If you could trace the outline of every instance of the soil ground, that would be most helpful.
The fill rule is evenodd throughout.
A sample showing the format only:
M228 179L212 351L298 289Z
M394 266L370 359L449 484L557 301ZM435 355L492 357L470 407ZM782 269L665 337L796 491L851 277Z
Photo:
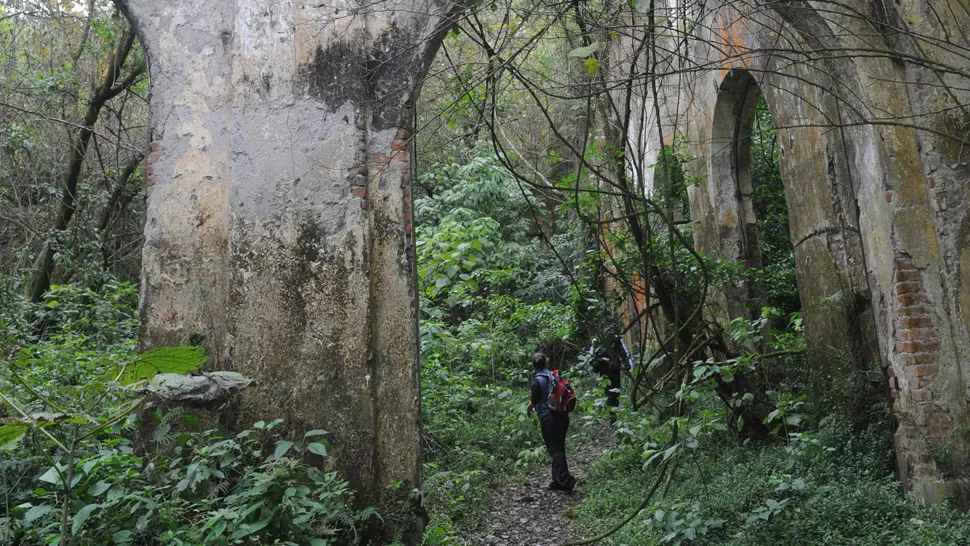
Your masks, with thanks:
M588 470L598 460L609 441L609 427L605 426L594 438L589 438L585 444L576 447L577 451L570 452L567 442L567 454L570 471L579 481L573 493L546 490L551 478L548 464L535 467L523 481L508 484L496 499L480 531L473 539L475 544L486 546L558 546L570 540L583 537L572 532L570 520L573 508L582 503Z

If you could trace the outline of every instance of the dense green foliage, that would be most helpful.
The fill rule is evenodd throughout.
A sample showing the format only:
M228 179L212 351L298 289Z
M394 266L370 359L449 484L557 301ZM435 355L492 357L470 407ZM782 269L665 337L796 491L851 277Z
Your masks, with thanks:
M835 361L823 375L807 366L784 189L772 117L762 96L748 145L762 270L702 255L694 249L688 191L695 182L689 134L659 135L665 145L653 165L642 164L653 153L629 138L641 130L627 105L643 101L658 48L645 44L654 57L619 59L614 45L627 39L639 16L602 3L490 3L480 4L452 29L426 83L417 118L415 208L425 480L419 495L431 517L423 544L466 544L505 485L545 471L546 455L535 421L526 415L531 353L543 349L578 387L581 405L568 444L574 453L599 430L612 432L610 448L587 477L573 535L616 530L606 544L955 544L970 532L968 520L943 509L920 509L903 497L892 478L891 421L886 403L861 403L857 368ZM0 259L0 542L14 544L311 544L348 544L394 540L380 533L414 514L393 507L361 508L347 483L329 469L327 432L319 429L293 439L273 414L243 431L227 431L218 424L221 404L198 411L158 399L159 381L176 386L205 362L200 348L182 347L135 354L137 285L141 237L141 176L146 104L145 58L113 4L23 1L20 13L0 5ZM625 375L621 410L607 412L586 351L591 338L622 332L631 340L635 368ZM118 51L118 94L98 107L91 127L80 126ZM741 285L763 291L768 301L750 298L747 317L728 316L725 294ZM386 496L404 504L401 484L390 484ZM609 82L619 60L630 80ZM64 168L73 153L82 156L76 173Z
M776 133L771 115L763 94L758 95L750 142L750 175L754 193L753 197L757 220L758 244L761 256L762 270L756 276L767 297L767 305L781 310L786 316L801 309L795 279L795 254L789 228L788 208L779 165L779 152L776 142Z
M857 434L844 419L835 416L820 423L816 444L820 449L806 450L797 444L757 447L731 446L731 438L722 437L684 460L667 494L657 498L632 522L604 544L683 544L748 546L772 544L854 545L895 544L918 546L962 544L970 529L970 519L942 508L926 509L904 498L891 472L891 448L886 430L880 426ZM601 530L618 515L632 509L657 477L656 466L644 467L639 448L628 443L600 461L591 479L596 484L578 513L581 526Z
M140 394L152 390L151 377L194 370L204 361L201 350L193 347L165 349L136 356L134 342L136 290L129 283L107 283L101 292L67 286L55 286L41 303L33 304L9 290L10 280L5 278L0 299L0 333L3 337L3 368L0 372L0 447L6 454L0 461L0 494L4 500L0 524L0 542L7 544L216 544L310 544L351 543L358 528L377 518L370 510L360 512L352 508L353 494L335 472L322 472L313 465L327 455L326 431L311 431L299 442L284 440L273 431L280 421L255 423L254 428L233 434L207 427L193 414Z
M487 490L501 484L513 469L541 457L541 443L535 424L525 417L531 354L540 349L575 352L575 316L569 303L572 288L553 252L542 250L539 238L533 235L533 210L542 205L491 156L482 152L465 165L440 165L424 176L420 185L424 193L416 200L419 291L421 296L422 396L426 451L426 499L432 515L432 532L475 524L487 507Z

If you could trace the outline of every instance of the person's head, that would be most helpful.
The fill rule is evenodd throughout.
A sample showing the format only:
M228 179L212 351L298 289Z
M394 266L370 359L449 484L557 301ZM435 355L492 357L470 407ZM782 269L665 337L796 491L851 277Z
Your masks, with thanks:
M535 352L532 357L532 363L534 370L542 370L547 368L548 361L547 357L544 353L540 352Z

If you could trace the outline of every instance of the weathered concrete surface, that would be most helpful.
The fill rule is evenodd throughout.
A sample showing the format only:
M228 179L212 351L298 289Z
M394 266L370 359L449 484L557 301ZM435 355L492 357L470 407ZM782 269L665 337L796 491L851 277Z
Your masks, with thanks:
M203 341L210 350L216 368L236 370L255 380L234 409L232 426L281 417L294 437L316 427L328 430L333 453L322 464L340 469L369 503L378 500L385 484L402 479L406 491L419 485L420 467L417 327L411 232L408 147L414 95L438 42L448 5L433 1L326 2L310 3L261 0L158 2L146 0L118 0L141 36L150 64L152 154L148 162L148 212L141 307L143 347Z
M750 226L752 221L737 140L743 133L747 95L754 87L764 93L777 126L792 239L796 249L798 285L810 344L877 359L883 365L899 426L895 435L899 474L904 486L930 504L952 495L967 501L970 442L968 435L968 372L970 288L962 279L970 273L969 152L955 145L968 125L966 81L970 73L968 60L947 50L946 42L968 24L966 9L943 21L933 15L947 9L945 0L922 2L905 0L889 8L893 13L873 12L866 2L848 2L849 10L816 10L808 3L795 1L773 4L771 10L736 4L709 12L698 25L691 51L691 66L721 66L721 70L697 70L681 91L685 107L669 125L688 134L696 161L691 172L703 179L690 193L695 240L700 248L731 259L751 261ZM736 316L744 311L728 297L728 312ZM906 30L923 35L919 41L903 34Z

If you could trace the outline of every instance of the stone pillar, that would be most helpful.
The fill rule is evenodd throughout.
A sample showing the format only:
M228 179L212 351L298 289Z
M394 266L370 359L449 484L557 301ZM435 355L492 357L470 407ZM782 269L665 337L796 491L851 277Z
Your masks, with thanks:
M150 63L152 152L147 165L148 203L141 309L141 348L202 341L209 349L215 368L235 370L255 380L232 411L232 426L244 427L259 419L283 418L292 437L317 427L330 431L331 455L320 464L338 469L358 490L364 502L376 502L388 482L402 480L407 490L419 486L420 466L417 321L408 152L414 95L441 36L446 7L433 1L350 3L339 0L311 4L270 0L181 1L119 0L119 4L138 29Z

